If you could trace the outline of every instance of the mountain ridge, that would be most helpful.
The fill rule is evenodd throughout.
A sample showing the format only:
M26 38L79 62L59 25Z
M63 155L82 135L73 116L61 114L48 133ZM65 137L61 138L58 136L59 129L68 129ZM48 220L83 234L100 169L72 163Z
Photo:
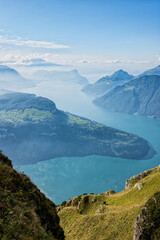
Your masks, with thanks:
M160 65L159 65L154 68L147 70L138 76L139 77L145 75L160 75Z
M113 89L115 87L119 85L121 85L129 81L134 78L134 76L129 74L121 69L112 74L111 76L107 76L103 77L95 82L95 83L87 85L81 90L87 94L94 96L101 96L106 93Z
M70 71L69 71L52 70L52 71L43 70L39 70L33 73L30 77L31 79L39 81L47 81L64 82L68 82L75 83L79 84L83 86L87 85L89 83L87 79L81 75L80 74L77 69L74 69Z
M160 76L156 75L145 75L140 77L130 81L130 82L123 85L115 88L108 93L101 97L93 101L93 103L99 106L109 110L127 113L132 114L145 115L143 116L155 117L160 119L160 108L159 104L160 100Z
M0 65L0 87L8 90L16 90L35 86L33 82L31 80L27 79L26 79L19 74L16 70L5 65Z

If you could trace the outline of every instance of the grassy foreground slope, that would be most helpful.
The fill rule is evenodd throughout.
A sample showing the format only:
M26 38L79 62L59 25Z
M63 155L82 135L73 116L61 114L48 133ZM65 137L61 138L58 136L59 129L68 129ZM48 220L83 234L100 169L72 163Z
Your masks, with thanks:
M144 174L138 175L127 181L127 189L119 193L115 194L114 191L111 191L97 195L92 194L76 197L58 207L60 220L60 224L64 230L66 239L71 240L96 240L94 239L103 240L133 240L131 239L140 240L159 239L157 234L160 233L160 220L156 221L160 218L160 208L156 205L160 206L160 194L156 192L160 191L160 168L158 167Z
M0 239L4 240L63 240L64 238L64 234L62 229L59 225L59 219L57 215L56 210L54 203L49 200L45 196L30 180L26 175L18 173L12 168L12 164L10 160L6 157L0 153Z

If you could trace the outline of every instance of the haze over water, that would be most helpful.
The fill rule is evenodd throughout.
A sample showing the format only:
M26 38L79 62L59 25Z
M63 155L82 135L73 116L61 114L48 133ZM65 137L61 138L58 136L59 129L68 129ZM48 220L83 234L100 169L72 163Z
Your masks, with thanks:
M22 166L18 166L17 169L29 175L34 183L52 200L57 204L59 204L63 201L78 195L85 193L98 193L113 189L118 192L124 189L126 179L145 170L158 166L160 161L160 139L159 135L160 131L160 121L156 119L152 119L145 117L105 111L97 107L92 104L92 99L81 92L81 87L75 84L53 83L47 81L38 84L35 88L25 90L28 92L35 93L44 97L47 97L55 102L57 107L62 110L91 119L111 127L117 128L135 134L144 138L149 141L157 153L151 160L134 160L111 157L96 156L76 157L67 157L50 159L46 161L39 162L36 164Z

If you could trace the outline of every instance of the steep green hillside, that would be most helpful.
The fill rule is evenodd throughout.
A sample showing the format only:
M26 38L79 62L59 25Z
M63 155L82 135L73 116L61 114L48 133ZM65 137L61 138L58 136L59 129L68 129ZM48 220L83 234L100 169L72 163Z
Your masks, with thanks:
M67 240L95 240L93 239L104 240L132 240L134 235L134 240L159 240L157 237L160 231L160 210L159 206L160 198L160 167L147 171L141 174L137 175L126 181L126 190L116 194L113 190L97 195L92 194L76 197L68 201L67 203L63 202L62 205L57 208L60 219L60 224L64 230ZM141 221L144 217L145 221Z
M59 219L56 212L55 205L48 199L45 196L30 180L26 175L18 173L12 168L12 164L10 160L2 154L0 152L0 239L3 240L55 240L64 240L64 234L62 229L59 225Z
M150 75L146 76L143 76L133 80L126 84L122 86L119 86L115 88L111 91L103 96L93 101L93 103L97 105L106 109L114 111L127 113L131 114L142 115L150 117L155 117L160 119L160 76L156 75Z
M15 93L8 94L0 95L0 147L13 161L13 163L17 165L31 163L56 157L67 156L82 156L93 155L114 156L135 159L140 159L145 157L151 150L147 141L135 135L118 130L95 122L82 117L79 117L72 114L61 111L56 108L55 103L46 98L41 97L37 97L33 94Z

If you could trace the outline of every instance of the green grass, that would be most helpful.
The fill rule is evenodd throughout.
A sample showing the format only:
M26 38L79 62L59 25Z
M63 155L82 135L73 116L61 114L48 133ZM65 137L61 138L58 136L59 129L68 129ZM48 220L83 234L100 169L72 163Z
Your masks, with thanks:
M0 112L0 121L2 122L11 123L15 125L20 124L24 124L30 122L30 121L35 122L42 122L47 120L53 117L53 115L52 113L48 111L44 111L32 108L33 109L25 109L24 111L15 109L13 110L8 111L2 110Z
M70 124L78 124L83 125L84 124L88 124L88 120L85 120L79 117L73 116L75 115L68 114L69 119L68 120Z
M66 240L90 240L95 239L102 240L123 240L121 239L129 240L133 239L134 224L137 216L148 199L155 193L160 190L160 168L155 168L148 176L141 180L131 180L132 187L119 193L115 194L111 196L99 195L93 195L81 196L81 202L78 209L72 206L68 207L64 207L59 213L60 223L64 230L66 236ZM143 183L143 187L138 191L138 187L134 187L136 182ZM96 213L99 208L103 209L102 213Z
M126 133L117 132L116 135L124 136L128 136L127 135Z
M98 123L84 118L73 115L68 113L67 116L68 114L68 123L71 125L75 125L73 124L80 125L80 127L84 128L88 128L90 130L95 130L96 128L100 128L105 126L103 125Z
M124 89L124 91L132 91L134 88L134 86L126 86Z

